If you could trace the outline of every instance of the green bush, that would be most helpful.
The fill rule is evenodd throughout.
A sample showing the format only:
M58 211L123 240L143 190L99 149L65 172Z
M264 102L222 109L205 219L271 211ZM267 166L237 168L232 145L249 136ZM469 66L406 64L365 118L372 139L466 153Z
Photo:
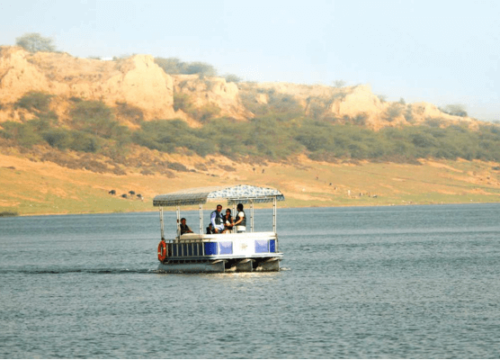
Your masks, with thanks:
M9 121L1 124L5 131L2 132L2 136L7 139L11 139L21 147L30 148L34 145L39 144L43 142L43 138L38 134L37 129L33 125L28 123L24 124Z
M464 106L460 104L452 104L448 105L443 108L438 109L445 113L450 115L463 117L467 117L468 115L466 111Z
M14 217L19 215L20 214L16 211L1 211L0 213L0 217Z
M412 124L415 122L413 115L412 108L411 104L410 106L409 104L406 108L404 115L405 120L409 123Z
M190 99L189 95L184 93L179 93L175 92L173 98L174 102L173 106L175 111L181 110L188 114L192 112L194 108Z
M39 112L47 112L49 109L50 101L53 95L48 94L41 92L32 91L27 93L15 103L15 108L23 108L29 111L35 110Z
M230 82L239 83L242 79L238 76L234 74L226 74L225 77L226 82Z
M393 121L403 113L404 107L405 106L400 103L392 103L388 108L386 111L385 118L386 121L391 122Z
M51 146L58 149L63 150L71 147L73 142L73 138L72 134L68 130L55 128L54 129L50 129L44 132L42 135L45 141Z
M165 58L157 57L154 62L161 67L167 74L198 74L202 76L207 76L209 77L217 75L217 71L212 65L202 62L183 62L179 59L174 57L169 58Z
M27 33L17 38L16 39L16 45L23 47L27 51L35 53L39 51L50 52L55 52L55 47L51 38L41 36L39 33Z
M170 74L177 74L181 73L182 69L182 65L183 63L177 58L164 58L159 57L155 58L155 63L161 67L164 71L165 73Z
M144 121L144 116L143 111L139 108L129 104L125 102L117 102L116 113L119 118L123 118L129 121L134 124L139 125Z
M279 93L275 92L269 92L269 99L268 106L271 112L278 113L289 113L296 114L298 116L303 114L303 109L298 102L292 95Z
M191 116L199 121L204 123L219 116L221 109L214 103L209 103L197 109L192 110L190 113Z
M176 162L172 162L167 164L167 168L177 171L182 172L189 172L189 170L183 164Z
M254 114L258 116L260 115L264 115L268 113L268 106L265 104L260 104L256 99L258 92L252 89L253 90L246 90L240 91L240 97L245 108Z
M366 113L362 113L357 115L353 118L352 119L352 123L358 126L364 126L366 125L366 121L368 117Z
M185 63L183 66L182 72L180 73L187 74L200 74L201 76L208 77L216 76L217 72L215 68L211 65L203 62L194 62L190 63Z
M132 141L137 144L143 146L153 149L169 153L175 152L177 148L183 147L194 151L203 156L214 151L214 147L210 140L203 137L196 129L191 129L183 120L154 120L142 124L141 129L132 134Z
M91 134L87 133L81 133L75 132L73 134L73 138L70 146L72 150L82 152L93 153L97 152L100 148L100 140L95 136Z
M112 109L100 101L95 101L83 101L75 103L73 109L69 112L72 118L72 122L75 129L91 133L98 137L110 138L118 135L124 132L124 127L114 120L114 115Z

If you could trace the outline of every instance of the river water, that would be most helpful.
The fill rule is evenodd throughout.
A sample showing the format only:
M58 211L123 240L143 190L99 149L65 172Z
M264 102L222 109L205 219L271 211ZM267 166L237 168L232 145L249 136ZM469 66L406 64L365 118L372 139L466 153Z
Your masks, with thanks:
M500 358L500 204L471 205L282 209L278 210L278 228L281 250L285 256L279 273L199 274L157 274L156 248L159 240L158 213L0 218L0 358L366 358ZM272 210L256 211L256 229L271 230ZM174 213L166 213L167 236L173 236ZM197 212L186 212L189 225L197 231Z

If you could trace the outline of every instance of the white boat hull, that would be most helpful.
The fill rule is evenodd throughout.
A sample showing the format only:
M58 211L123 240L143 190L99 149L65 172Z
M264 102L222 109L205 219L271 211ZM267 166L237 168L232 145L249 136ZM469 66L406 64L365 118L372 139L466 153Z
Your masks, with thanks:
M220 260L200 262L193 262L183 263L171 262L159 263L158 270L169 273L222 273L229 272L227 273L240 272L260 272L279 271L280 269L279 265L280 259L278 258L272 258L268 259L245 259L233 261L224 260Z

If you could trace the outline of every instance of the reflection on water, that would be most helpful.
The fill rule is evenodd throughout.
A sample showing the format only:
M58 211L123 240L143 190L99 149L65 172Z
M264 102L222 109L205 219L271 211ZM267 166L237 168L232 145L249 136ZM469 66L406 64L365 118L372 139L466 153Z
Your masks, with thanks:
M157 271L156 248L159 238L158 213L0 218L0 275L2 279L0 295L0 358L33 357L214 358L329 358L358 357L445 358L498 357L500 314L498 299L500 295L500 205L428 206L371 208L281 209L278 219L280 249L285 255L280 273L166 274ZM256 211L256 230L269 230L272 226L272 210ZM165 213L167 236L173 237L175 230L175 213ZM183 213L191 224L197 224L197 211Z

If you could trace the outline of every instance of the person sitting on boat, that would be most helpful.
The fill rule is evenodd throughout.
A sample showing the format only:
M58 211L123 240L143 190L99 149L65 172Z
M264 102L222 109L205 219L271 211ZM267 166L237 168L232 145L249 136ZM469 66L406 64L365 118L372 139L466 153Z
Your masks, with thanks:
M213 234L214 232L212 223L210 223L206 229L206 234Z
M214 233L221 233L224 229L224 221L223 217L221 213L222 207L223 206L219 204L216 208L211 214L211 221L214 231Z
M239 203L237 206L237 213L235 221L233 225L234 226L236 227L236 231L237 233L241 233L246 232L246 217L244 212L244 208L243 204Z
M180 234L182 235L188 233L193 233L193 232L186 224L186 219L184 218L181 219L180 230Z
M228 233L232 230L234 225L232 216L231 215L231 209L227 208L229 209L226 209L226 215L224 215L224 228L225 226L223 233Z

